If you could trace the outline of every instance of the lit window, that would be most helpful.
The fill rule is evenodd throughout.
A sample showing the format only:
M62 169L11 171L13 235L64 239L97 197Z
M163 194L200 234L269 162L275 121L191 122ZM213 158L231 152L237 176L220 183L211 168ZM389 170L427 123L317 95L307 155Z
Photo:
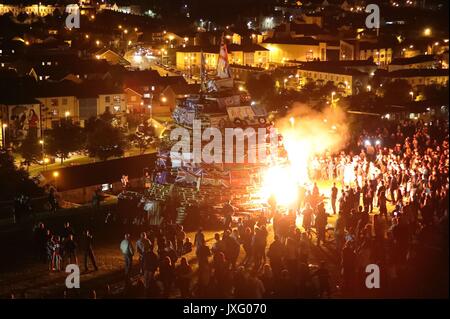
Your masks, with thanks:
M105 96L105 103L110 103L110 96Z

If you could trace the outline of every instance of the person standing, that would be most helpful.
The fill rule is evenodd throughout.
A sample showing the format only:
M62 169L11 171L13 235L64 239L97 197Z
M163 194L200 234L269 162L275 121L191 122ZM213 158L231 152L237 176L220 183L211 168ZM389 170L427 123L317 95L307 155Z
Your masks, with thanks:
M225 217L224 226L224 230L228 230L231 226L232 221L232 217L236 209L232 206L231 201L230 199L229 201L224 204L223 208L223 212Z
M336 183L333 183L333 185L331 191L331 204L334 216L336 213L336 204L338 192L338 188L336 187Z
M64 243L64 254L67 259L68 264L78 264L77 254L76 252L77 248L77 244L75 242L73 234L70 234L66 239Z
M144 262L145 254L146 254L151 250L151 246L152 246L149 239L147 238L147 234L143 231L140 236L140 238L136 243L136 248L139 255L139 257L140 273L143 274L144 270Z
M124 257L125 265L125 278L127 282L129 279L132 267L132 261L134 254L134 248L131 241L131 237L129 233L125 234L124 238L120 244L120 249Z
M83 248L84 262L84 266L86 273L88 270L88 260L89 258L94 268L96 272L98 269L96 262L96 260L93 249L93 237L90 231L86 229L85 235L83 239L82 250Z
M190 297L190 285L191 281L192 269L187 260L184 256L180 261L180 266L179 264L176 268L177 284L180 291L181 297L182 298L186 298Z
M317 233L317 246L320 246L320 242L325 243L325 239L327 222L327 216L323 203L322 203L318 205L318 207L317 214L315 220L315 225Z
M195 235L194 241L194 245L196 249L196 253L198 257L199 248L203 246L205 243L205 239L204 235L202 231L202 228L200 227Z

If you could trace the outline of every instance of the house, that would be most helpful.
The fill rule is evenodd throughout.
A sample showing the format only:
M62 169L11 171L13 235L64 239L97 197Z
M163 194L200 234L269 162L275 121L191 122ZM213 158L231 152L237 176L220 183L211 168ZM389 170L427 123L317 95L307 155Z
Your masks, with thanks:
M78 85L78 92L77 92L79 119L82 124L91 117L95 117L107 112L120 115L126 111L126 99L125 94L122 88L95 81L85 81Z
M42 64L34 65L28 73L28 74L32 76L38 81L48 80L55 81L60 81L64 79L71 79L77 82L85 80L101 80L112 79L114 74L120 71L123 67L116 65L110 65L106 60L82 59L75 58L73 59L69 59L62 61L56 61L40 62Z
M449 75L448 69L415 69L402 69L390 72L385 76L387 79L392 81L399 80L406 80L410 84L414 91L421 89L423 86L432 85L434 84L443 86L448 85Z
M269 59L270 63L279 64L285 64L288 60L305 61L311 61L315 60L327 61L327 43L324 41L320 41L310 37L298 37L296 38L269 38L263 41L262 46L269 50Z
M128 61L123 57L121 55L110 49L103 49L96 52L95 51L94 57L99 60L104 60L113 65L117 65L128 66L130 65L130 62Z
M174 77L161 77L156 70L146 70L144 71L127 71L122 74L122 84L126 97L126 106L127 112L134 113L150 112L151 111L158 114L160 101L158 97L160 93L168 86L167 82L175 81L173 83L186 83L183 77ZM163 112L167 111L165 108Z
M176 51L176 65L177 69L186 71L187 73L194 74L198 74L200 69L201 59L201 55L203 52L206 69L211 70L216 69L220 50L219 46L187 46ZM269 62L269 50L262 46L257 44L248 44L244 45L236 44L229 44L227 46L229 62L233 64L244 65L256 67L265 67Z
M382 68L386 68L391 62L393 58L393 45L378 42L374 42L354 40L340 40L340 60L366 60L372 58L377 65Z
M192 94L198 94L200 91L200 84L188 84L180 83L178 84L168 85L161 93L161 99L160 108L164 107L167 113L169 113L175 109L176 104L176 100L185 98Z
M3 141L11 142L23 139L29 134L32 134L37 137L40 137L42 132L42 123L41 106L39 101L34 99L27 84L28 80L21 78L16 78L15 81L11 81L5 82L4 79L0 80L0 120L3 130L2 135Z
M77 95L79 89L79 85L69 80L65 80L60 82L56 82L40 81L36 86L34 96L42 104L42 114L43 128L47 129L51 128L62 118L70 116L74 121L79 121L79 109Z
M436 68L439 63L437 57L433 55L418 55L413 57L407 58L395 58L388 66L388 71L390 72L398 70L407 69L419 69Z
M366 91L369 84L370 75L366 72L362 72L356 68L348 67L341 65L333 65L326 62L322 63L313 62L305 63L298 66L297 75L301 84L305 84L308 82L314 82L317 86L322 86L330 82L337 87L337 92L341 93L344 96L358 94L364 91Z

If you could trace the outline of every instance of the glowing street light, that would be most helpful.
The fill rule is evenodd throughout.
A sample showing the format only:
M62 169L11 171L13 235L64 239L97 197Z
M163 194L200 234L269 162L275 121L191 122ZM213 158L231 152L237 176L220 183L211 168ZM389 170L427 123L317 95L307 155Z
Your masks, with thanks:
M367 85L367 91L370 92L371 92L371 85Z
M412 91L410 91L409 94L410 95L412 100L414 101L414 92Z
M334 97L336 93L334 90L331 94L331 100L332 106L334 103Z
M70 116L70 112L68 111L67 110L64 114L66 118Z
M59 177L59 173L58 171L54 171L52 175L53 175L54 179L55 187L57 190L57 178Z
M430 36L432 32L433 31L429 28L425 28L423 32L423 35L426 36Z

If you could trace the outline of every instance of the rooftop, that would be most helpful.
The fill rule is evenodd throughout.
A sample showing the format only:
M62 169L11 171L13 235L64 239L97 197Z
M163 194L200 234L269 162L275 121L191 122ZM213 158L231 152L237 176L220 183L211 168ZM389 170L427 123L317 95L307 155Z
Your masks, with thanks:
M269 38L263 41L263 43L278 44L282 44L303 45L318 45L319 41L311 37L302 37L298 38Z
M407 58L396 58L392 60L391 65L406 65L420 63L428 62L432 62L436 60L436 57L433 55L418 55L413 57Z
M402 70L398 70L394 71L388 73L387 76L392 78L417 77L438 76L447 76L448 78L449 73L449 69L406 69Z

